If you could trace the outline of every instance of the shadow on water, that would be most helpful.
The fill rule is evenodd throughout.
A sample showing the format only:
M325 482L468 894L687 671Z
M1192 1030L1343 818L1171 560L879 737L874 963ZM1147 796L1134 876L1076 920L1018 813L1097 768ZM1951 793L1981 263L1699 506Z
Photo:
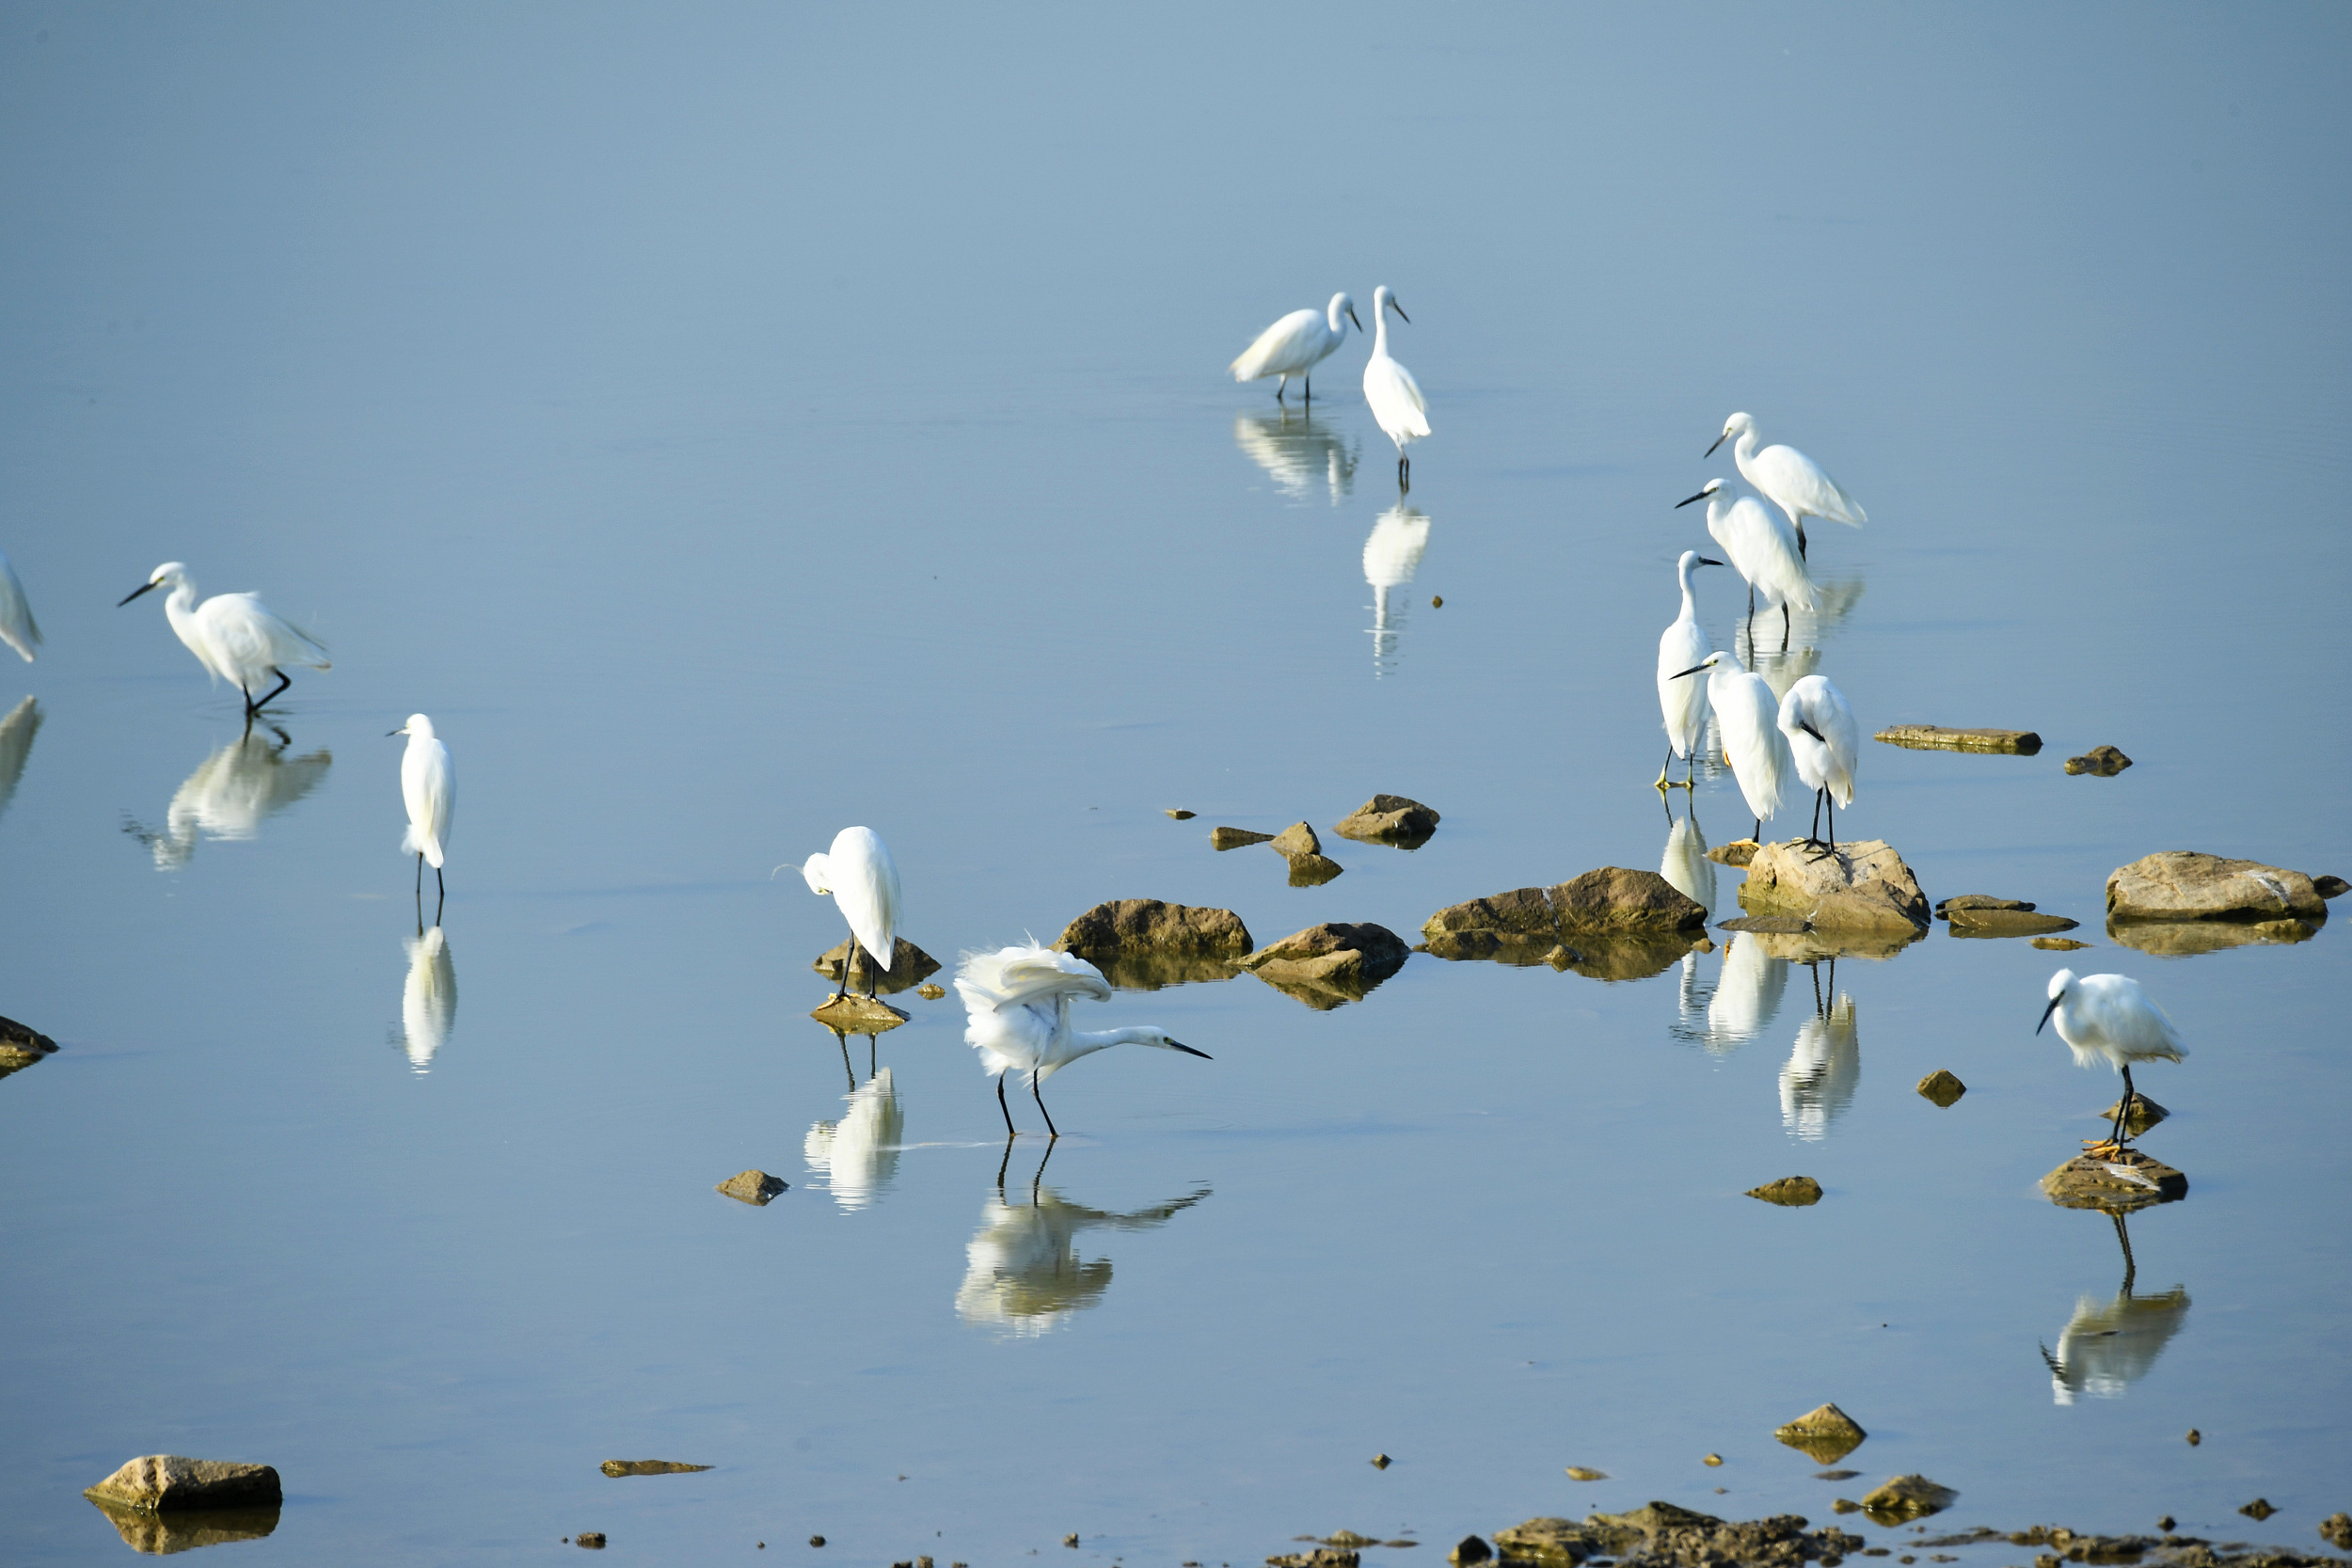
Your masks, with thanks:
M36 698L28 694L0 722L0 816L4 816L15 794L27 762L32 745L43 719Z
M2123 1258L2122 1284L2110 1300L2084 1294L2058 1337L2056 1350L2044 1345L2041 1354L2051 1373L2054 1402L2070 1406L2083 1394L2105 1399L2122 1398L2130 1386L2147 1374L2167 1344L2185 1325L2190 1303L2185 1288L2178 1285L2159 1294L2136 1294L2136 1265L2124 1213L2108 1213Z
M172 797L162 831L149 829L126 815L124 832L151 849L159 870L176 870L185 865L193 854L199 835L217 841L252 840L263 820L296 803L318 786L333 763L325 747L299 757L287 756L292 742L284 731L265 725L217 750L202 761Z
M1371 629L1375 680L1396 669L1399 638L1406 618L1404 603L1391 604L1391 591L1410 585L1426 548L1431 523L1425 514L1400 501L1378 517L1363 547L1362 562L1365 578L1375 593L1375 626Z
M392 1042L405 1050L413 1070L421 1075L428 1071L432 1061L452 1032L457 1005L457 990L452 956L443 928L437 925L416 937L404 940L404 947L409 965L402 990L402 1030Z
M1311 502L1318 481L1327 487L1332 507L1351 494L1358 459L1358 446L1332 427L1305 413L1293 413L1285 409L1267 414L1236 416L1233 437L1243 452L1264 470L1283 496L1297 503Z
M1008 1198L1005 1177L1014 1149L1009 1139L992 1196L984 1206L981 1224L967 1245L967 1272L956 1296L956 1309L964 1322L1020 1337L1039 1336L1063 1325L1077 1313L1099 1305L1112 1279L1112 1262L1106 1258L1081 1261L1075 1242L1083 1232L1098 1228L1130 1231L1152 1229L1212 1195L1204 1184L1183 1197L1126 1212L1106 1212L1067 1202L1056 1189L1041 1186L1042 1175L1054 1150L1050 1143L1024 1194Z
M872 1206L885 1193L896 1175L904 1134L904 1117L891 1069L882 1069L846 1096L849 1108L839 1119L814 1123L804 1138L804 1157L809 1169L826 1179L830 1192L842 1210L853 1212Z

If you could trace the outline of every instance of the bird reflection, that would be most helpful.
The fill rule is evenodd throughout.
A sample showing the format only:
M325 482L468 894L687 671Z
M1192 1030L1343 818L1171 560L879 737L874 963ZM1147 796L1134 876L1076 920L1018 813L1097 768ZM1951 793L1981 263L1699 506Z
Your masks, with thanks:
M21 780L35 737L43 719L36 699L28 694L0 722L0 815L5 815Z
M457 1004L457 992L453 961L444 930L437 925L404 943L410 963L403 990L401 1043L415 1072L421 1075L428 1070L433 1058L447 1039L453 1026Z
M1811 611L1797 610L1786 633L1767 619L1759 618L1753 626L1742 621L1734 629L1733 647L1748 669L1764 677L1777 698L1785 698L1788 688L1801 678L1819 673L1821 660L1820 642L1849 617L1864 594L1863 580L1852 578L1817 586L1817 608Z
M1759 1035L1773 1021L1787 985L1789 960L1771 957L1763 943L1748 933L1728 934L1715 987L1706 1007L1706 1026L1698 1041L1714 1053L1724 1054Z
M1021 1201L1007 1198L1004 1176L1013 1149L1009 1139L993 1198L984 1206L981 1226L967 1245L967 1272L956 1298L957 1310L966 1323L994 1326L1010 1336L1041 1336L1099 1303L1111 1282L1113 1263L1107 1259L1081 1261L1075 1243L1081 1231L1101 1227L1123 1230L1151 1230L1211 1195L1205 1186L1181 1198L1130 1212L1109 1212L1066 1202L1056 1190L1041 1186L1044 1166L1053 1155L1050 1146Z
M2124 1276L2118 1293L2106 1302L2090 1294L2080 1297L2074 1314L2060 1333L2056 1352L2042 1346L2042 1356L2051 1372L2055 1403L2069 1406L2085 1391L2096 1398L2118 1398L2150 1370L2166 1344L2184 1325L2191 1300L2180 1285L2156 1296L2134 1294L2136 1269L2124 1214L2110 1214L2124 1259Z
M1661 791L1670 826L1660 872L1670 885L1706 909L1711 921L1717 895L1716 863L1707 858L1708 844L1695 818L1693 800L1679 819L1673 814L1671 795Z
M1398 635L1406 618L1403 605L1391 606L1391 590L1410 584L1427 546L1431 519L1417 509L1400 502L1380 515L1366 541L1362 555L1364 574L1375 595L1373 639L1375 679L1394 668Z
M903 1138L904 1117L895 1088L892 1070L885 1068L846 1096L850 1109L836 1121L818 1121L812 1126L804 1141L804 1156L810 1169L827 1178L830 1190L842 1210L853 1212L870 1206L885 1192L896 1174Z
M1282 495L1299 504L1311 501L1318 480L1327 486L1331 506L1351 494L1359 452L1355 442L1344 440L1333 428L1307 415L1279 411L1272 414L1237 416L1233 435L1242 451L1265 470Z
M1851 996L1836 994L1834 959L1829 992L1836 1000L1823 1004L1819 963L1812 965L1816 1002L1814 1014L1804 1022L1788 1061L1782 1068L1779 1080L1783 1122L1788 1132L1806 1142L1823 1139L1831 1124L1850 1108L1859 1078L1860 1062L1854 1004Z
M300 757L288 757L291 740L284 731L268 726L249 731L207 757L177 790L169 805L165 827L159 832L128 820L124 831L151 848L158 869L174 870L184 866L194 852L199 832L213 840L249 840L256 836L262 821L300 800L318 785L332 764L331 754L325 747Z

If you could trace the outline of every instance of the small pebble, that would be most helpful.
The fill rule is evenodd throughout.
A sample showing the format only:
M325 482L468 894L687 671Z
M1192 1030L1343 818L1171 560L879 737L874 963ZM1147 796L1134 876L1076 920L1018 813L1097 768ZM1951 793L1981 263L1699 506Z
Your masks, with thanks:
M1727 1489L1720 1486L1712 1490L1718 1495L1727 1495Z
M2201 1433L2197 1429L2190 1429L2186 1434L2185 1440L2191 1446L2199 1446L2201 1442Z
M1431 606L1434 609L1442 607L1443 601L1441 595L1433 595Z
M1064 1536L1062 1544L1065 1547L1075 1548L1080 1544L1080 1536L1074 1532Z
M2259 1521L2265 1520L2279 1510L2267 1502L2266 1498L2258 1497L2236 1511L2240 1513Z
M2157 1527L2160 1532L2169 1534L2173 1532L2176 1528L2176 1521L2173 1516L2168 1514L2160 1517L2157 1522Z
M944 988L935 983L927 982L917 989L917 994L926 1000L936 1001L945 997L946 991Z
M1174 820L1190 820L1197 815L1189 810L1170 808L1166 810L1166 815Z
M1390 1456L1383 1452L1375 1455L1370 1462L1375 1468L1385 1470L1392 1462Z
M1720 1454L1710 1453L1704 1457L1703 1464L1709 1466L1720 1466L1724 1462Z
M826 1538L820 1534L814 1534L808 1538L808 1544L812 1547L823 1547L826 1544Z

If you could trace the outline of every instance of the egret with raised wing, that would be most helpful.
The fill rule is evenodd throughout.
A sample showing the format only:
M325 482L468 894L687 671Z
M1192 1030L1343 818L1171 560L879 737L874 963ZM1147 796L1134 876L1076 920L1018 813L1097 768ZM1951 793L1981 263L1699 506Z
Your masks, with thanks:
M1389 354L1387 311L1393 310L1401 320L1410 321L1384 284L1375 289L1375 343L1363 372L1363 389L1376 423L1397 447L1400 487L1409 485L1409 461L1405 450L1409 442L1431 435L1424 398L1411 372Z
M2124 1087L2109 1139L2088 1145L2093 1156L2120 1157L2129 1141L2128 1129L2136 1093L2130 1073L2133 1061L2182 1061L2186 1053L2180 1033L2133 978L2119 974L2078 975L2063 968L2048 981L2048 1003L2035 1034L2055 1019L2058 1035L2069 1047L2078 1067L2089 1068L2104 1061L2122 1072Z
M1697 493L1677 503L1677 508L1706 500L1708 528L1749 586L1750 637L1759 590L1768 609L1777 603L1784 612L1784 649L1790 636L1789 607L1815 610L1820 599L1791 527L1775 517L1753 498L1733 496L1721 479L1712 479Z
M1031 944L964 955L954 983L967 1009L966 1041L979 1052L984 1071L998 1079L997 1097L1010 1136L1014 1131L1004 1098L1004 1075L1016 1070L1028 1072L1031 1090L1053 1138L1059 1135L1038 1090L1042 1080L1077 1059L1119 1044L1142 1044L1208 1059L1207 1053L1178 1042L1157 1026L1134 1026L1097 1032L1073 1030L1070 1018L1071 1001L1078 996L1106 1002L1113 990L1094 965L1073 956Z
M1793 683L1778 706L1777 728L1787 740L1798 777L1815 792L1815 815L1805 843L1819 848L1816 860L1836 852L1835 811L1852 802L1859 751L1859 730L1851 709L1838 689L1824 676L1809 674ZM1826 843L1819 837L1820 811L1824 798L1829 801L1830 836Z
M1783 511L1793 529L1801 556L1805 548L1804 518L1810 515L1858 527L1867 521L1867 514L1817 463L1801 451L1782 444L1756 449L1758 437L1753 417L1741 411L1730 416L1707 455L1736 436L1735 461L1744 479Z
M868 961L886 974L891 968L900 905L900 879L889 850L879 835L862 825L840 830L828 851L811 855L801 869L813 893L833 897L850 927L856 946L863 948ZM845 954L836 998L846 995L857 953ZM877 982L873 969L868 968L869 998Z
M243 693L248 720L292 685L285 665L329 670L327 651L310 635L273 612L252 593L221 594L199 603L196 589L183 563L173 562L157 565L147 583L119 601L119 608L162 586L172 589L166 602L167 618L176 635L215 678L228 679ZM257 700L252 690L271 675L278 684Z
M1237 383L1277 376L1279 403L1289 377L1301 377L1305 401L1311 403L1311 369L1331 355L1344 340L1350 321L1361 331L1351 299L1344 292L1334 294L1323 313L1305 308L1287 314L1266 327L1229 368Z
M403 852L418 856L416 895L421 910L421 870L428 862L436 871L439 900L445 902L444 854L452 824L454 801L453 769L447 745L437 738L429 717L418 712L389 735L408 736L401 766L401 787L409 824L402 844ZM439 925L440 910L437 901L435 926Z
M1661 636L1655 682L1670 750L1654 786L1664 789L1672 762L1680 756L1694 771L1696 752L1706 725L1708 707L1706 689L1699 683L1679 681L1677 673L1695 665L1711 652L1711 641L1696 618L1691 573L1697 567L1721 565L1724 562L1702 556L1695 550L1683 551L1677 567L1680 594L1680 612ZM1692 784L1692 771L1686 770L1685 788Z
M1788 743L1777 727L1778 706L1765 679L1744 669L1734 653L1716 651L1673 678L1685 678L1708 672L1707 696L1720 727L1724 752L1745 801L1756 820L1756 842L1761 843L1761 821L1777 815L1787 778L1794 766Z

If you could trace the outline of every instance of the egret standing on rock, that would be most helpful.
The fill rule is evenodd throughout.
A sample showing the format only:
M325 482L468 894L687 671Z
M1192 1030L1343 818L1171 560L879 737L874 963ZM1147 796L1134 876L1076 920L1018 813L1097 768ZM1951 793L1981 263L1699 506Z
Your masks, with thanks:
M1393 310L1399 318L1410 322L1385 284L1375 289L1375 344L1363 372L1363 389L1376 423L1398 448L1400 487L1409 485L1409 460L1404 450L1409 442L1430 436L1423 396L1409 371L1389 355L1387 311Z
M22 583L5 553L0 551L0 640L29 663L35 661L34 648L43 641L32 613Z
M119 608L161 586L173 589L166 602L167 615L173 631L213 676L229 680L243 692L248 720L292 685L283 666L297 665L325 671L330 668L326 649L308 634L273 612L252 592L217 594L198 604L196 589L183 563L173 562L157 565L147 583L119 601ZM266 676L276 676L278 684L257 701L252 693Z
M2088 1153L2109 1158L2123 1153L2136 1090L2131 1079L2131 1063L2158 1059L2180 1062L2186 1054L2181 1036L2166 1015L2150 1001L2136 979L2118 974L2077 975L2063 968L2048 981L2048 1003L2035 1034L2055 1018L2059 1037L2070 1047L2078 1067L2089 1068L2103 1060L2122 1072L2124 1088L2109 1140L2089 1145Z
M1679 673L1695 665L1711 652L1710 639L1696 620L1691 576L1694 568L1724 564L1689 549L1680 555L1677 567L1680 594L1680 613L1660 636L1656 681L1669 752L1654 787L1665 789L1671 762L1680 756L1694 769L1695 754L1705 728L1708 710L1707 689L1695 681L1686 683L1677 678ZM1692 782L1687 772L1685 787Z
M453 813L454 794L453 770L447 746L437 738L429 718L418 712L389 735L408 736L401 767L402 792L409 822L402 851L418 856L416 894L421 912L421 870L428 862L436 870L438 897L445 901L444 860ZM436 926L439 924L439 907L437 902Z
M837 832L829 851L811 855L801 869L813 893L832 895L853 933L850 951L845 954L836 999L845 996L859 947L883 973L891 970L900 902L900 880L889 850L879 835L864 826L851 826ZM878 978L869 968L867 997L873 996Z
M1812 515L1858 527L1867 521L1867 515L1820 466L1803 452L1782 444L1756 450L1757 434L1753 417L1741 411L1730 416L1707 456L1736 434L1735 461L1746 481L1783 510L1793 529L1801 556L1806 547L1803 517Z
M980 1053L984 1071L998 1078L997 1095L1010 1138L1015 1133L1004 1098L1004 1076L1011 1070L1024 1070L1053 1138L1059 1135L1042 1103L1039 1084L1069 1063L1112 1046L1135 1042L1206 1058L1208 1054L1171 1039L1164 1030L1147 1025L1098 1032L1073 1031L1070 1020L1070 1003L1074 996L1107 1001L1113 990L1099 970L1082 958L1032 944L1009 946L993 953L964 954L954 983L968 1011L966 1041Z
M1789 608L1792 603L1810 611L1819 608L1819 592L1812 582L1794 531L1752 498L1732 496L1721 479L1712 479L1696 494L1677 503L1677 509L1704 499L1708 504L1708 529L1749 586L1749 637L1753 644L1753 620L1758 589L1762 590L1768 609L1776 602L1784 611L1784 649L1790 634Z
M1334 293L1324 313L1307 308L1289 313L1269 325L1229 368L1237 382L1247 382L1271 375L1278 377L1278 402L1281 402L1288 378L1295 375L1302 379L1305 401L1311 403L1311 369L1336 351L1346 336L1348 321L1361 328L1351 300L1345 293Z
M1841 691L1824 676L1808 674L1793 684L1779 705L1776 727L1787 739L1798 777L1815 791L1815 817L1805 842L1820 848L1817 860L1836 852L1835 810L1851 804L1854 790L1853 775L1859 754L1859 731L1853 715ZM1824 796L1830 802L1830 837L1825 844L1819 836L1820 810Z
M1778 706L1765 679L1744 669L1734 653L1718 650L1673 678L1686 678L1708 671L1707 696L1720 724L1724 752L1747 805L1756 819L1756 842L1761 843L1761 821L1776 815L1781 805L1786 780L1794 766L1788 746L1777 727Z

